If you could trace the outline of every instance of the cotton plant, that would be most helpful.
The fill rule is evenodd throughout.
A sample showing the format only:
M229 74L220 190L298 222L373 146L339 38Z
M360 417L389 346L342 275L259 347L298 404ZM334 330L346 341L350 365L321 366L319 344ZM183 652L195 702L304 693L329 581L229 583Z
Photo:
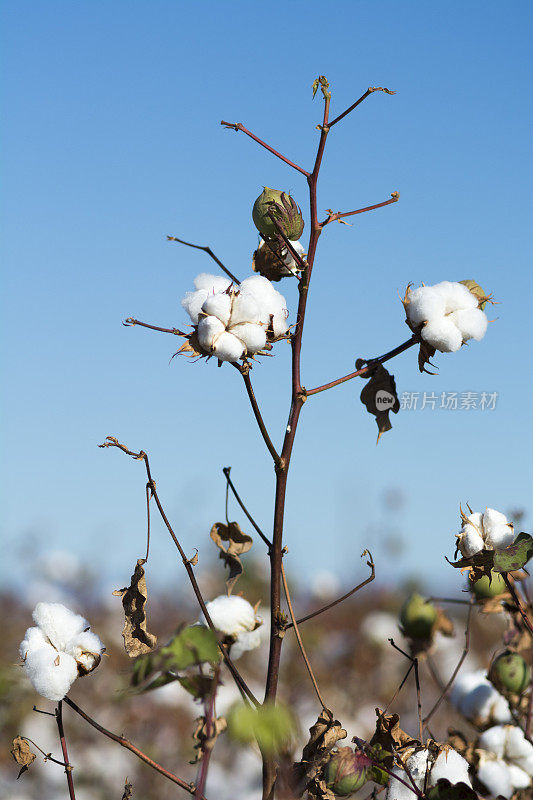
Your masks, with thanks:
M525 738L524 732L515 725L496 725L483 732L477 741L476 752L478 759L477 776L493 797L511 798L517 790L523 790L530 787L533 775L533 744Z
M462 515L463 525L457 537L457 547L465 557L470 557L485 549L492 550L503 550L514 542L514 526L502 512L487 507L484 512L473 512L467 517Z

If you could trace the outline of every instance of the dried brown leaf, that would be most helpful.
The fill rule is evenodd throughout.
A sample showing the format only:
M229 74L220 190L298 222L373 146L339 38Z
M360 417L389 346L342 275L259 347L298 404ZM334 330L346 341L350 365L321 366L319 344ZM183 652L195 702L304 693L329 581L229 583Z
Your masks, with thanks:
M362 391L360 397L361 401L367 409L367 411L375 416L379 431L378 441L382 434L392 428L389 417L389 412L398 413L400 407L400 403L396 391L396 386L394 376L390 375L384 366L380 363L375 369Z
M391 753L390 757L383 758L383 764L389 768L393 766L394 762L394 758L392 754L396 751L408 747L416 747L420 743L402 730L399 724L399 714L386 715L376 708L377 721L375 733L369 743L372 746L378 745L384 753Z
M132 796L133 785L127 781L129 780L127 778L125 783L123 795L121 800L129 800L133 797Z
M190 763L193 764L198 762L201 758L204 751L210 750L214 747L217 737L227 729L227 720L223 717L219 717L211 721L209 736L207 733L206 716L200 716L195 721L196 727L192 736L194 743L194 748L197 752L194 758Z
M243 569L240 559L241 555L249 551L253 543L253 538L243 532L237 522L231 522L227 525L218 521L211 527L210 536L220 550L219 556L225 563L229 570L229 575L226 582L228 594L230 594Z
M122 633L126 652L132 658L145 654L153 650L157 642L157 637L147 631L147 622L145 608L147 600L147 590L144 567L146 559L138 559L129 587L114 591L112 595L121 597L125 615L125 623Z
M445 636L450 637L454 636L454 625L452 620L451 620L443 609L437 606L436 608L437 614L433 627L432 636L434 636L436 632L439 632Z
M10 753L16 762L21 768L17 777L17 780L26 771L36 758L36 754L31 751L30 746L27 740L20 736L18 736L12 741L13 747Z
M334 748L338 741L346 738L347 733L338 720L333 719L331 715L322 710L316 722L310 729L310 736L309 740L303 749L301 761L294 765L295 778L300 795L305 790L314 791L316 796L330 799L328 795L318 793L326 789L325 784L322 788L319 781L314 781L322 767L329 759L330 751Z

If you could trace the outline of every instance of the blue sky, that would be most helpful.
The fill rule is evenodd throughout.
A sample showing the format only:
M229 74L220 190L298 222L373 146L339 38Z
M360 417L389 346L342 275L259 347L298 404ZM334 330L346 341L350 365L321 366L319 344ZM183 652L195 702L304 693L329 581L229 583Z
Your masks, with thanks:
M305 585L317 569L332 569L347 583L359 581L361 549L372 548L383 580L424 573L427 580L460 585L442 556L452 555L460 502L505 509L530 506L531 288L531 42L533 10L529 2L270 2L46 2L3 3L4 98L8 124L4 134L4 451L5 581L23 573L32 552L69 548L120 584L144 548L144 474L140 464L95 446L109 434L149 452L159 491L186 549L200 548L200 567L212 554L208 528L223 515L223 466L232 465L234 479L260 522L270 530L274 475L236 373L231 367L169 359L179 343L172 337L120 325L128 315L167 327L186 323L179 301L198 272L212 270L208 256L164 241L168 233L210 246L239 276L247 276L257 240L250 209L263 184L286 189L307 209L305 180L244 136L220 128L220 120L240 121L305 167L313 163L321 103L310 95L313 78L322 73L331 81L333 115L341 112L371 85L389 86L397 95L374 94L329 136L319 192L319 209L347 210L384 200L396 189L402 193L400 203L356 218L352 227L331 225L321 238L310 297L303 352L303 383L311 387L351 371L356 357L377 355L400 343L408 334L398 296L408 283L475 278L500 301L485 339L455 354L437 356L439 377L419 376L413 350L391 363L400 392L498 392L495 411L405 411L393 419L394 429L375 447L376 424L359 403L360 380L310 399L303 411L291 469L286 523L289 569ZM280 442L289 403L289 348L278 345L275 356L254 369L253 380L274 440ZM157 522L153 546L152 574L166 584L183 580L170 543ZM403 495L402 507L383 507L392 490ZM402 557L389 542L398 532L406 539ZM280 286L294 312L295 286Z

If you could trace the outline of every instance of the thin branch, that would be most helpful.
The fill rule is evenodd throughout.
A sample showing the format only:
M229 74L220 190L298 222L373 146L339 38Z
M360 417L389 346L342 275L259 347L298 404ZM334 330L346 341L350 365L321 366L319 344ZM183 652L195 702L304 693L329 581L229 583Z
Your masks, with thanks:
M237 132L240 131L244 133L285 163L307 177L310 176L308 172L284 156L265 142L259 138L240 123L232 123L224 121L221 121L221 125L225 126L228 129L232 129Z
M136 325L160 332L168 333L180 336L187 336L184 332L179 329L175 328L168 328L152 325L130 317L123 321L123 325L127 327Z
M469 651L470 637L470 628L473 606L473 602L471 602L469 607L465 632L465 645L462 654L448 682L444 687L439 697L428 714L427 714L423 720L424 727L426 726L433 715L439 707L442 701L447 695L450 690L461 667Z
M381 356L364 362L366 365L356 371L328 383L312 389L305 389L307 397L324 391L339 385L360 376L364 375L372 370L376 365L384 363L398 355L421 341L415 333L411 338L397 347Z
M285 233L278 219L273 214L272 210L268 210L268 215L275 226L279 235L282 239L290 254L299 266L300 270L304 270L306 266L304 259L296 252L291 241Z
M210 759L213 751L213 746L208 746L207 743L212 734L213 722L215 716L215 706L216 696L219 680L220 670L218 666L214 673L211 694L208 702L204 704L205 714L205 725L206 743L202 749L202 761L197 785L195 793L195 800L202 798L207 779Z
M217 264L222 270L234 283L239 284L240 280L223 264L213 252L209 246L202 246L190 243L173 236L167 236L167 241L174 241L195 249L201 250L207 253Z
M418 664L418 658L412 656L407 653L397 646L392 638L388 640L394 649L395 649L407 658L408 658L414 668L417 700L417 705L419 724L419 740L422 744L423 738L423 725L422 718L421 697ZM409 670L404 680L399 688L401 689L401 687L407 678L410 670Z
M413 669L414 665L413 661L411 659L411 663L404 677L395 691L392 697L385 708L384 708L381 715L385 715L388 710L392 705L398 696L401 690L405 684L410 674Z
M237 491L230 477L231 466L223 468L223 473L226 477L227 485L232 491L235 498L243 512L260 537L270 550L272 544L255 521L244 504Z
M44 757L45 761L50 761L66 768L68 764L62 761L55 759L50 753L46 753L38 744L28 737L21 735L20 738L30 743L40 751Z
M151 525L150 510L150 500L152 496L151 487L149 483L147 483L146 488L146 499L147 521L147 542L146 553L144 561L148 561L150 544Z
M293 609L285 571L282 562L281 567L281 576L290 616L291 618L299 648L318 699L324 711L332 718L332 713L325 704L319 689L316 678L305 650Z
M388 205L398 202L400 198L399 192L393 192L389 200L348 212L329 212L328 217L320 225L324 227L332 222L340 220L345 217L359 214L387 206Z
M274 461L275 465L279 465L280 461L280 457L275 448L270 438L260 411L252 386L248 367L244 365L241 367L235 363L234 365L242 375L251 406L265 444Z
M217 632L210 616L195 576L193 567L180 544L163 508L156 489L156 485L151 474L148 455L142 450L137 453L130 450L113 436L107 436L105 442L98 446L104 448L115 447L136 460L143 460L144 462L150 489L160 514L179 552L188 575L194 592L208 625L216 636ZM257 708L259 703L238 671L228 653L226 646L222 642L217 643L228 668L239 688Z
M76 800L72 775L72 767L69 761L66 740L64 732L62 716L62 701L59 701L55 713L64 762L64 766L66 775L70 800Z
M514 586L510 580L507 573L502 573L502 576L507 587L526 626L530 635L533 639L533 625L529 619L523 608L522 604Z
M299 625L308 620L317 616L341 603L375 579L375 566L370 551L366 550L362 553L362 557L367 554L368 556L367 566L371 569L371 576L340 597L330 603L311 613L297 620L297 624ZM287 629L292 627L292 623L288 623L286 627Z
M114 733L108 730L98 723L85 712L73 701L69 697L65 697L63 701L67 704L93 727L98 731L134 754L141 760L156 771L194 796L196 787L175 775L150 758L142 751L125 738Z
M429 597L426 602L434 602L456 604L471 606L471 600L464 600L456 598L433 597Z
M354 103L349 107L341 114L334 119L333 121L329 123L329 128L333 127L337 123L346 116L352 111L368 97L375 91L381 91L387 93L385 94L394 95L395 92L383 87L369 87L365 93Z

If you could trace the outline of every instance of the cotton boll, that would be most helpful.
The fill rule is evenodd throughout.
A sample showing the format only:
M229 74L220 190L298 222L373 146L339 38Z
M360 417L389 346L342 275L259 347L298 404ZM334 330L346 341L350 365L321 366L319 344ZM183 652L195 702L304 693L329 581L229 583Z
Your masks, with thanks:
M211 295L209 295L202 306L203 313L216 317L222 322L224 326L227 326L229 322L231 312L232 300L229 294L224 292Z
M205 317L201 317L198 324L198 341L205 352L211 353L218 339L225 332L225 326L216 316L207 316Z
M465 525L457 537L457 545L459 549L464 557L469 557L483 550L484 548L484 541L481 535L475 527L471 525Z
M209 295L208 291L204 289L192 292L192 291L187 292L181 303L182 306L188 314L193 324L198 324L198 318L203 304Z
M243 292L248 293L256 297L257 301L260 303L272 296L273 293L276 292L271 282L265 277L258 275L253 275L240 283L240 290Z
M434 287L423 286L411 292L408 297L409 301L406 308L406 313L409 320L415 326L433 319L437 317L442 317L445 312L445 302L442 294L436 291Z
M48 638L54 647L59 650L64 650L68 642L74 637L85 629L89 627L88 621L71 611L63 605L59 603L46 603L40 602L36 606L32 615L34 621Z
M429 752L426 750L422 750L409 757L406 763L406 765L412 777L418 785L423 785L426 777L426 773L428 770L428 764Z
M524 789L529 787L531 783L531 775L519 767L514 764L507 764L508 770L511 780L514 789Z
M263 625L254 630L241 632L238 636L236 642L232 645L230 653L232 660L238 659L245 652L255 649L260 646L263 630Z
M256 624L255 612L251 604L242 597L221 595L206 604L207 610L215 627L224 634L237 636L245 631L252 631Z
M201 273L194 279L194 285L197 290L205 290L210 294L225 292L228 287L232 284L232 281L226 277L205 273Z
M479 779L486 787L491 794L495 797L501 796L507 799L511 797L514 791L510 772L507 764L502 760L496 759L488 755L484 755L483 751L480 751L480 759L477 771L477 775Z
M386 796L386 800L413 800L416 796L410 787L411 785L408 777L404 770L397 767L392 770L394 774L399 776L405 783L402 783L394 777L391 777ZM419 782L415 781L419 789L423 787L423 781Z
M477 308L478 304L478 300L463 283L444 281L431 287L444 298L445 306L445 313L449 314L460 310Z
M229 321L229 326L232 327L238 324L247 322L252 323L256 323L260 322L261 316L261 312L260 307L254 295L249 292L241 290L233 299L231 314Z
M499 758L503 758L504 756L507 734L505 726L498 725L490 728L483 732L479 738L478 743L479 747L492 753Z
M246 353L252 355L258 352L264 348L266 343L266 332L260 324L245 322L231 327L231 333L242 341L246 348Z
M486 508L483 517L483 526L486 543L495 549L503 549L509 546L514 540L514 530L512 524L508 523L507 517L502 513L494 509Z
M78 670L76 662L72 656L62 652L57 652L53 647L49 646L28 653L24 666L27 675L36 691L42 696L53 701L59 701L66 695L74 681L78 676Z
M34 651L43 647L50 647L50 644L40 628L32 627L26 631L24 640L21 642L19 650L21 658L24 660L30 651Z
M533 758L533 745L525 739L523 731L516 726L508 725L506 729L505 757L514 762L519 766L523 766L522 761Z
M79 667L84 674L91 672L100 662L101 655L105 649L102 642L96 634L90 631L84 631L71 641L66 649L67 652L74 657Z
M479 342L484 336L488 326L488 319L484 312L477 308L465 310L459 310L449 315L450 318L460 331L464 342L472 338Z
M239 339L228 332L222 332L214 344L213 354L221 361L236 362L244 353L244 345Z
M440 752L435 761L430 774L429 785L433 786L441 779L446 778L453 784L461 782L471 785L468 770L469 766L467 761L455 750L449 749Z
M425 341L436 349L442 352L454 352L460 349L462 342L462 337L459 329L455 326L451 320L446 317L433 317L422 329L421 336Z

